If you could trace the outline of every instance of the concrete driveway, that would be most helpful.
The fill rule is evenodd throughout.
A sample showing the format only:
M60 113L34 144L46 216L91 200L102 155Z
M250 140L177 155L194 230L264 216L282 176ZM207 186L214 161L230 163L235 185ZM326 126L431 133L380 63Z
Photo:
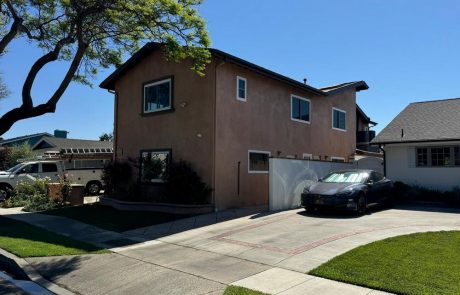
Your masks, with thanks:
M293 210L270 214L257 214L217 223L212 214L161 225L124 232L126 236L147 241L135 245L113 249L116 254L100 255L88 255L80 257L38 258L28 259L41 273L55 282L83 294L125 293L176 294L222 294L226 284L233 284L256 288L274 294L311 294L304 290L323 290L325 284L337 283L304 275L308 271L336 256L360 245L393 236L417 232L448 230L460 230L460 215L458 211L448 211L412 210L400 208L373 212L360 218L329 214L323 215L307 214L302 210ZM337 286L342 294L371 294L372 290L342 284ZM285 281L275 286L272 280L284 275ZM300 290L291 288L302 286Z

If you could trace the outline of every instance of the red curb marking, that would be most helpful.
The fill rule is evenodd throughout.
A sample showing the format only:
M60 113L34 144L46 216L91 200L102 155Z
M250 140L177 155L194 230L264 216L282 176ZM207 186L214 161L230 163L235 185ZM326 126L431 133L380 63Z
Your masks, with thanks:
M460 226L460 223L457 223L446 225L418 224L399 226L395 226L380 228L371 228L350 232L343 233L334 235L323 239L294 248L288 249L273 246L242 241L226 238L226 237L245 231L253 229L273 223L278 221L287 219L294 215L289 215L287 216L282 216L252 225L243 227L239 229L229 231L225 233L209 238L211 240L221 241L242 246L263 249L275 252L293 255L296 255L313 249L328 243L352 236L371 232L375 232L385 230L402 228L413 227L445 226Z

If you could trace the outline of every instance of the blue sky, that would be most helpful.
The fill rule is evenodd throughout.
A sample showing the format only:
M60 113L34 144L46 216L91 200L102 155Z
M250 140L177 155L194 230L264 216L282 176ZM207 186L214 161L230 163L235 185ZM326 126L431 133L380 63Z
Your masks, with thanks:
M316 1L294 0L285 1L263 0L234 0L230 1L208 0L199 8L207 22L214 47L225 51L300 81L306 77L310 85L317 87L357 80L365 80L371 89L358 93L358 103L371 118L380 124L374 129L379 131L410 102L456 97L460 97L460 1L452 0L437 1L433 0L354 0ZM113 127L113 96L97 86L113 69L102 71L94 82L95 88L72 84L62 98L55 113L19 122L5 134L5 138L46 131L51 132L57 128L70 130L69 137L95 139L102 133L111 131ZM0 114L20 104L20 93L24 78L31 64L42 53L23 40L17 40L6 55L0 59L0 69L12 93L11 97L0 102ZM33 95L37 101L44 101L62 76L66 64L57 64L47 67L37 80L33 90Z

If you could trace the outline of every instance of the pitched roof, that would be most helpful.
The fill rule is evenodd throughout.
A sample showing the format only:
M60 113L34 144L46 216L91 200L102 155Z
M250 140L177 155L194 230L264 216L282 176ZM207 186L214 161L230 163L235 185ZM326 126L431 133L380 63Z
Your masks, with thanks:
M288 77L272 71L247 61L230 54L217 49L210 48L209 50L213 56L220 58L227 62L235 64L276 80L280 81L292 86L323 96L331 95L354 88L358 91L365 90L369 88L364 81L350 82L324 88L320 89L311 86ZM135 66L146 57L156 50L161 48L162 44L151 42L145 45L123 64L119 67L103 81L99 86L104 89L114 90L116 81L132 68ZM336 87L333 89L328 89L331 87Z
M454 99L450 99L431 101L411 103L390 122L371 142L377 144L394 143L415 142L438 141L445 141L460 140L460 97Z
M356 91L366 90L369 88L367 84L363 81L355 81L351 82L348 82L335 85L328 86L319 88L321 90L329 94L329 95L337 93L351 89L356 89Z
M371 120L370 117L367 116L364 112L359 106L360 105L356 104L356 108L359 115L360 114L362 118L367 122L365 123L373 124L371 125L376 126L378 123Z
M74 148L78 149L101 148L113 148L113 143L105 141L91 140L74 139L49 137L42 139L33 146L33 149L35 149L44 143L49 143L47 144L51 145L45 148L54 147L58 149L69 149Z
M43 136L52 137L54 136L49 133L45 132L44 132L40 133L32 134L30 135L26 135L18 137L7 139L0 141L0 145L2 145L17 141L27 140L27 139L35 137L45 137Z

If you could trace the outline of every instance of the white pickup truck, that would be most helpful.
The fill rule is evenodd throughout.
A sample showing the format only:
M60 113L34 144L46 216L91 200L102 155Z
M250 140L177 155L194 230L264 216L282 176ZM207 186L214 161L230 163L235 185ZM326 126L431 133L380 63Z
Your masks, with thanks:
M51 179L50 182L58 182L60 177L68 177L72 183L84 185L88 194L94 195L99 193L103 186L101 178L104 165L107 160L93 159L86 159L84 160L42 160L22 162L11 168L5 171L0 171L0 201L6 199L11 191L20 181L31 182L38 178L43 178L47 177Z

